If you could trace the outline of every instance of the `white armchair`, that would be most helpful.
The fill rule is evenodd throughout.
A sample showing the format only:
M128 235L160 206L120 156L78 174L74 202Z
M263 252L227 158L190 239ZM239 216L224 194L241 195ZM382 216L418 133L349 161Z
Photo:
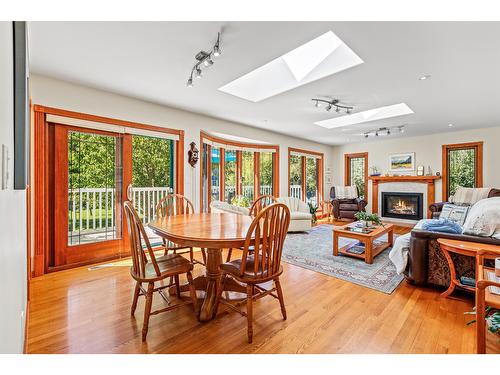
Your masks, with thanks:
M277 201L286 205L290 210L291 217L288 232L297 232L306 231L310 229L312 225L312 215L307 204L301 200L297 198L291 197L278 197Z

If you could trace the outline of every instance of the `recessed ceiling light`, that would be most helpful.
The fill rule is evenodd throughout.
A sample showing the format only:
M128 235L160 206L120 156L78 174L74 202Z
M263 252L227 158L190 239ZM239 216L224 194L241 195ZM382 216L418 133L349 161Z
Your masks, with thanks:
M362 59L358 56L338 37L331 30L324 34L304 44L231 82L219 88L219 90L253 102L257 102L347 69L363 63Z
M430 78L432 76L430 75L426 74L428 75L423 75L419 77L419 80L425 80Z
M373 121L405 115L415 113L404 103L398 103L400 104L391 105L343 116L317 122L315 124L329 129L336 128Z

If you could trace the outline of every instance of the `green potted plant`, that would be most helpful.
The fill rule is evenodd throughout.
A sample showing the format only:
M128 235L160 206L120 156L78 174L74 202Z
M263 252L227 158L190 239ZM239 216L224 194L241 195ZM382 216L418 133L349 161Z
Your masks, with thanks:
M318 209L318 206L312 203L313 202L308 202L309 209L312 216L312 222L313 224L317 222L317 218L316 213Z
M367 212L360 211L355 214L354 217L363 224L364 227L368 227L373 225L374 224L380 225L384 226L379 216L378 215L373 213L371 214L365 213Z

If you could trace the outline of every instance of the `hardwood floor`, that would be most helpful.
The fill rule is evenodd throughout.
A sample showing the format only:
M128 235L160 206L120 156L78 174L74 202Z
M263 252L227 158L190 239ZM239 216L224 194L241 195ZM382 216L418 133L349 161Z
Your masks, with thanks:
M144 300L140 298L135 317L129 316L134 284L127 266L108 267L92 270L84 267L53 273L32 280L27 349L28 353L475 353L475 327L465 325L471 318L463 313L472 309L473 303L471 298L440 299L439 291L428 288L416 288L403 281L392 295L386 294L305 269L284 263L283 287L288 319L282 320L279 303L274 298L265 298L255 302L254 343L247 343L245 318L234 312L221 309L216 319L207 323L198 323L190 306L151 317L147 342L141 342L141 334ZM405 233L410 228L396 227L396 233ZM153 304L159 306L164 303L160 297ZM195 273L203 272L197 265Z

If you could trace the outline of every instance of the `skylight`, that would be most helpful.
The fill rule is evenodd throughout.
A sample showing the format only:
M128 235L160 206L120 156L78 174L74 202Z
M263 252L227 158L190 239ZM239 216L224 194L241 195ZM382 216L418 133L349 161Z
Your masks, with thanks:
M362 59L358 56L340 39L331 30L308 42L231 82L219 88L219 90L253 102L258 102L273 96L339 72L363 63Z
M400 104L391 105L377 108L330 119L317 122L315 124L329 129L342 127L351 125L364 123L379 120L400 116L415 113L404 103L398 103Z

